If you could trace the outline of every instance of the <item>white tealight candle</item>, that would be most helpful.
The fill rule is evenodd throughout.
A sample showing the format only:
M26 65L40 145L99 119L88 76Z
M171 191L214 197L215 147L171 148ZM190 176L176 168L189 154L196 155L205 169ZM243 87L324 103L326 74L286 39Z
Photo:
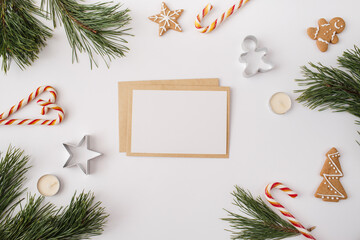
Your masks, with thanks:
M44 175L38 180L37 187L40 194L47 197L55 195L59 190L60 186L60 182L58 178L57 177L53 175L47 174L48 175Z
M273 95L272 96L270 99L269 104L273 112L277 114L283 114L289 111L291 107L292 104L291 99L286 93L282 92L278 92Z

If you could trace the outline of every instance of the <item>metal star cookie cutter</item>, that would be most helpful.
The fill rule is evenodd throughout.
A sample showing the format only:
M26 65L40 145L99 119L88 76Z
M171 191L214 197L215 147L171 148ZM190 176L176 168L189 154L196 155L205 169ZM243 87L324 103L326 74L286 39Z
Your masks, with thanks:
M102 153L97 152L91 149L90 146L90 137L89 135L85 135L82 139L79 144L75 145L71 144L63 143L63 145L66 149L70 155L68 159L62 168L69 167L77 166L87 175L91 174L90 173L90 160L91 160L102 155ZM78 148L83 148L84 146L85 145L87 151L92 152L93 156L90 157L86 159L86 167L83 166L80 161L74 160L74 150Z
M249 35L244 38L242 45L242 48L245 52L240 55L239 61L243 63L245 63L245 68L243 72L243 76L247 78L251 77L258 73L264 73L269 71L273 69L274 65L270 62L266 60L267 52L268 54L268 49L264 47L263 48L259 48L258 46L258 42L256 37L252 35ZM247 58L248 58L249 54L254 53L259 53L263 52L263 56L260 58L258 64L257 63L258 68L251 70L250 65ZM260 63L261 63L261 61L268 66L266 67L262 67Z

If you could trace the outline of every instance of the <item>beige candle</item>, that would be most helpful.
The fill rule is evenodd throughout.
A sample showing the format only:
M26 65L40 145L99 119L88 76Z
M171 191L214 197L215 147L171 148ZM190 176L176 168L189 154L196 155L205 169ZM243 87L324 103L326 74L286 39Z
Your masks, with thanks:
M289 111L291 107L292 104L291 99L286 93L282 92L278 92L273 95L272 96L270 99L269 104L273 112L277 114L283 114Z
M39 193L44 196L52 196L56 194L59 190L60 186L60 182L58 178L57 177L53 175L47 174L48 175L43 175L38 181L37 186Z

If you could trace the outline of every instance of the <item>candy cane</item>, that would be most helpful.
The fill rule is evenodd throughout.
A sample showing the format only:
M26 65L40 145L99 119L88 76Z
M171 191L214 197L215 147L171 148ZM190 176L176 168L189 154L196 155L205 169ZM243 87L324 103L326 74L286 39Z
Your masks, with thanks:
M198 14L196 19L195 22L195 26L199 32L204 33L208 33L212 31L226 19L230 16L250 0L241 0L236 4L235 4L231 7L225 12L217 19L208 26L204 27L201 26L201 22L206 15L212 10L213 6L210 4L206 5L206 7Z
M297 197L297 194L289 188L285 186L282 183L278 182L274 182L276 183L272 183L268 184L265 190L265 195L267 200L271 205L275 207L289 220L292 225L294 225L297 230L308 239L315 239L305 227L297 220L296 220L294 216L282 206L279 202L275 201L270 192L273 188L277 188L288 194L289 196L293 198Z
M61 123L64 118L64 112L62 108L55 104L56 98L56 92L54 88L50 86L42 86L38 88L37 87L36 91L32 92L28 97L23 99L17 104L13 106L7 111L1 114L0 115L0 125L55 125ZM36 102L42 107L41 114L44 115L51 109L58 111L58 118L53 120L41 119L6 119L11 115L19 110L28 104L45 91L50 92L50 99L47 101L40 99Z

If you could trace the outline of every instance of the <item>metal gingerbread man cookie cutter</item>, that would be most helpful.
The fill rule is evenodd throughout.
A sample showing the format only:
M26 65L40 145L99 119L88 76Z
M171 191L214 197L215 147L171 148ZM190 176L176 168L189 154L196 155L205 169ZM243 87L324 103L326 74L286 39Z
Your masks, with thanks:
M251 77L258 73L264 73L269 71L273 69L274 65L266 59L267 53L268 53L268 49L264 47L263 48L259 48L258 46L258 42L256 37L252 35L250 35L245 37L242 44L242 48L245 52L240 55L239 61L243 63L245 63L245 68L243 72L243 76L247 78ZM252 70L248 60L248 56L253 53L260 53L262 52L263 54L261 58L259 58L259 62L257 62L257 68L253 69ZM261 60L264 63L262 64L267 66L265 67L261 66Z

